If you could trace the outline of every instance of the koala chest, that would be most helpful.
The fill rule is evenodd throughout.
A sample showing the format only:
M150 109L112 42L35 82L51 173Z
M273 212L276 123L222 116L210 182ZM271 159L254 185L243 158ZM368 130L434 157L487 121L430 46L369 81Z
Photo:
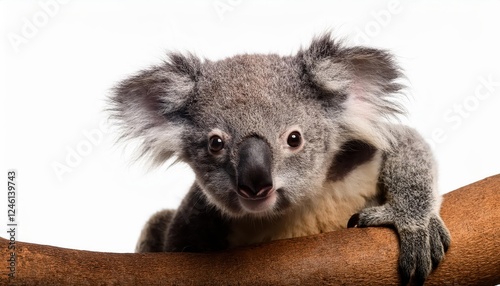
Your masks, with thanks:
M323 185L314 198L307 199L286 214L277 218L269 219L236 220L232 222L228 239L231 247L259 243L273 240L305 236L346 228L349 218L357 212L366 207L379 204L377 198L379 192L377 186L381 161L381 156L378 152L371 160L357 167L339 181L328 181Z

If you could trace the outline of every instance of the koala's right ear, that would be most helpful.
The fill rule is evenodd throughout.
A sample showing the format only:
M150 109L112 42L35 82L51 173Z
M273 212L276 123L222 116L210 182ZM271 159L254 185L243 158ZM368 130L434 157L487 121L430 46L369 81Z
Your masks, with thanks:
M303 66L303 71L307 80L322 91L320 99L327 102L331 100L343 100L341 109L336 108L332 113L337 116L336 121L341 122L344 128L352 138L362 140L378 148L387 150L391 148L395 139L392 133L384 126L387 119L406 112L400 104L397 95L401 94L404 86L401 82L404 75L391 54L383 50L361 47L346 47L332 38L330 34L325 34L313 40L309 48L298 53L298 57Z
M110 98L111 108L111 119L116 121L118 126L122 129L122 138L133 139L140 139L141 151L140 155L149 157L155 165L161 164L174 155L180 155L182 148L182 134L189 125L189 120L186 115L186 107L193 95L195 86L199 76L201 63L199 59L192 55L186 56L179 54L169 54L169 60L162 65L145 70L119 83L114 89L113 94Z

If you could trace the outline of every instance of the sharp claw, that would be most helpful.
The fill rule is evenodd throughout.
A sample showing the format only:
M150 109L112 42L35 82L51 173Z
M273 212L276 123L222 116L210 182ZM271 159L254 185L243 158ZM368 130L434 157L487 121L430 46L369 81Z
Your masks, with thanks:
M347 228L351 228L358 227L359 221L359 213L355 213L357 214L352 215L347 224Z

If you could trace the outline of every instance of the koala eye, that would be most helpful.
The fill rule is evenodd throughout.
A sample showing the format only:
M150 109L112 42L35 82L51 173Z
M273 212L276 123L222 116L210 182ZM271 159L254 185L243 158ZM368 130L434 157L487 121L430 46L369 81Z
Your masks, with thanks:
M300 132L296 131L293 131L288 135L287 142L288 145L293 148L296 148L300 146L302 142L302 138Z
M215 135L209 138L209 147L210 151L216 153L221 151L224 147L224 142L222 138L219 136Z

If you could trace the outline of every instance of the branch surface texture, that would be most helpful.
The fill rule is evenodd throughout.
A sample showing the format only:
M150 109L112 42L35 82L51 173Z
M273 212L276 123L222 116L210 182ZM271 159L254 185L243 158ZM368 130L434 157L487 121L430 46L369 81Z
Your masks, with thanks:
M20 242L16 242L17 263L15 277L9 279L8 259L11 251L7 248L9 241L0 237L3 265L0 269L0 285L232 285L397 285L399 281L397 271L398 243L396 234L390 228L378 228L350 229L306 237L283 240L216 253L152 253L144 254L91 252ZM444 260L428 279L425 285L495 285L500 283L500 174L461 188L445 195L441 211L442 217L452 234L452 243Z

